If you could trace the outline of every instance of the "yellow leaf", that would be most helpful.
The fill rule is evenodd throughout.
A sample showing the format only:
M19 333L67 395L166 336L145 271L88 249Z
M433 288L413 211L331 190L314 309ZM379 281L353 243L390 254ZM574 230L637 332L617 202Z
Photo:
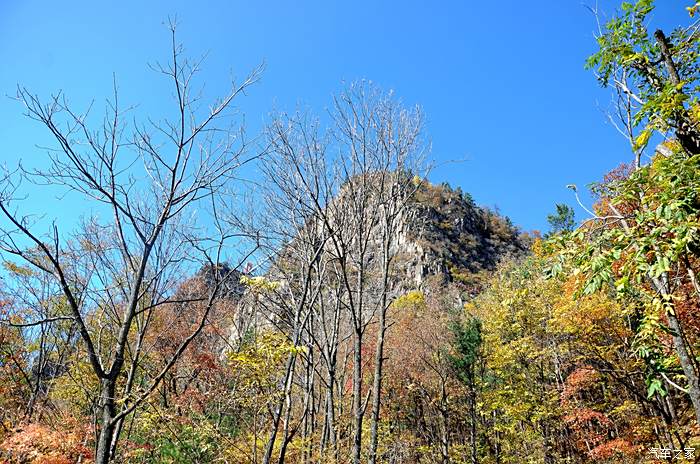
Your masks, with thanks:
M652 134L652 130L650 129L645 129L637 136L634 142L634 149L638 149L642 148L646 146Z

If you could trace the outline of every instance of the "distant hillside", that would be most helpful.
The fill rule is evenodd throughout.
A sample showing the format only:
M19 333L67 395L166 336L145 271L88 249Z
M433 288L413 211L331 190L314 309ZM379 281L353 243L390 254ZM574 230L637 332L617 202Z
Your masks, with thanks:
M447 184L434 185L426 182L417 191L405 213L399 232L398 243L399 265L406 267L408 275L420 287L428 276L438 276L470 286L475 283L476 275L483 271L492 270L500 259L506 256L516 256L524 254L528 248L528 240L509 219L492 210L476 205L470 195L462 192L460 188L453 189Z

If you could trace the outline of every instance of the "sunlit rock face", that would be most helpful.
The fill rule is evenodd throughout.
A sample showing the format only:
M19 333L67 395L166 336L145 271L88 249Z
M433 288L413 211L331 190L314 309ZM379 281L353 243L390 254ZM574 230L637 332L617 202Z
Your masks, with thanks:
M389 253L392 257L389 278L392 297L414 289L426 290L431 281L455 284L462 289L463 296L468 298L477 292L484 272L494 269L499 260L524 254L528 247L527 241L507 218L492 210L477 206L469 195L445 185L434 185L421 180L410 192L394 223ZM277 285L276 293L293 295L300 291L305 258L314 253L312 242L323 236L322 229L328 226L320 219L311 219L297 232L295 237L282 246L261 279L270 284ZM343 231L345 241L352 242L358 219L347 213L353 207L347 187L343 186L327 208L328 220L337 222L331 226ZM380 220L369 234L369 244L362 258L369 281L379 281L383 257ZM278 328L291 325L292 315L282 312L255 316L256 322L267 321ZM331 240L327 240L317 259L326 263L328 269L338 257ZM374 285L369 284L364 295L370 301L373 297ZM259 297L245 294L242 299L250 302ZM242 309L251 317L257 310L247 307ZM351 252L350 260L358 258ZM286 306L271 304L267 307ZM329 286L338 284L329 281Z
M428 277L437 276L449 281L462 283L468 287L476 275L482 271L492 270L499 260L507 256L516 257L525 253L528 247L527 241L511 223L509 219L492 210L477 206L469 195L445 185L434 185L426 183L416 191L404 212L396 230L397 236L394 242L399 265L405 267L405 277L412 285L421 288Z

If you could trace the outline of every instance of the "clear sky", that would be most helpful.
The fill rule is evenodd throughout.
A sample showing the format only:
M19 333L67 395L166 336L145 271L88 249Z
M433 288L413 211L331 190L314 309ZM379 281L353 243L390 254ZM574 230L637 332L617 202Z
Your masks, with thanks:
M408 104L421 104L427 116L427 132L432 142L432 155L438 162L462 158L464 162L443 165L430 175L433 182L447 182L471 193L478 203L497 207L523 229L546 229L546 216L557 202L575 203L565 184L587 185L630 156L625 142L606 121L604 111L610 104L609 92L599 89L592 73L584 69L585 58L595 50L595 19L580 0L490 1L322 1L96 1L0 0L0 160L12 166L20 159L29 164L40 164L45 154L34 146L48 140L39 126L23 117L21 105L3 95L13 95L18 83L43 96L62 89L79 108L94 99L98 103L111 93L113 72L118 78L122 102L138 104L137 113L164 115L170 103L162 89L163 79L148 69L146 63L167 59L169 37L163 21L177 14L180 39L193 57L208 52L201 79L207 82L207 93L223 92L232 74L241 77L263 59L267 64L265 75L241 103L251 135L260 129L272 109L293 110L300 104L322 113L344 81L366 78L395 91ZM687 21L683 2L663 0L651 21L668 29ZM68 201L49 203L37 192L30 192L26 207L60 217L71 217L76 211ZM612 13L619 2L599 0L600 9Z

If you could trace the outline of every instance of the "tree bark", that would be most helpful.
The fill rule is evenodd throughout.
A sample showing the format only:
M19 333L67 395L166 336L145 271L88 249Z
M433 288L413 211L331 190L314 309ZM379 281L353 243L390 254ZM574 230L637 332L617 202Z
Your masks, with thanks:
M375 367L373 383L373 395L371 425L370 448L369 464L376 464L377 460L378 433L381 405L381 392L383 376L384 344L386 329L386 316L388 309L389 273L389 269L391 262L390 256L391 226L391 217L385 218L383 243L383 274L382 291L379 315L377 337L377 343L375 357Z
M675 112L674 116L676 129L676 136L681 145L688 154L693 155L700 153L700 134L693 123L687 110L684 107ZM678 87L682 86L682 82L673 58L670 43L662 30L656 30L654 36L660 49L661 57L666 67L671 84L677 87L676 93L682 93L682 89Z
M477 445L477 425L476 402L476 388L474 379L474 375L473 371L470 375L469 384L469 396L470 432L469 441L470 439L470 459L471 464L478 464Z
M362 355L361 351L362 347L362 327L356 327L354 334L353 373L353 426L354 430L353 439L353 464L361 464L362 425L364 412L362 402Z
M672 338L674 347L688 384L688 394L691 400L695 414L697 423L700 424L700 378L698 375L697 364L691 355L684 337L682 325L675 313L675 309L672 307L666 311L667 318L669 322L669 327L672 331ZM652 283L663 299L670 299L668 279L668 275L664 272L662 279L652 278Z
M100 405L102 416L102 421L98 438L95 459L95 464L107 464L112 458L111 454L112 444L115 429L113 420L116 415L116 407L114 397L115 393L116 379L108 378L102 380L101 385Z
M687 348L683 333L681 324L673 311L669 311L667 315L670 327L673 332L673 344L682 368L688 382L688 394L693 405L697 423L700 424L700 380L695 365Z

